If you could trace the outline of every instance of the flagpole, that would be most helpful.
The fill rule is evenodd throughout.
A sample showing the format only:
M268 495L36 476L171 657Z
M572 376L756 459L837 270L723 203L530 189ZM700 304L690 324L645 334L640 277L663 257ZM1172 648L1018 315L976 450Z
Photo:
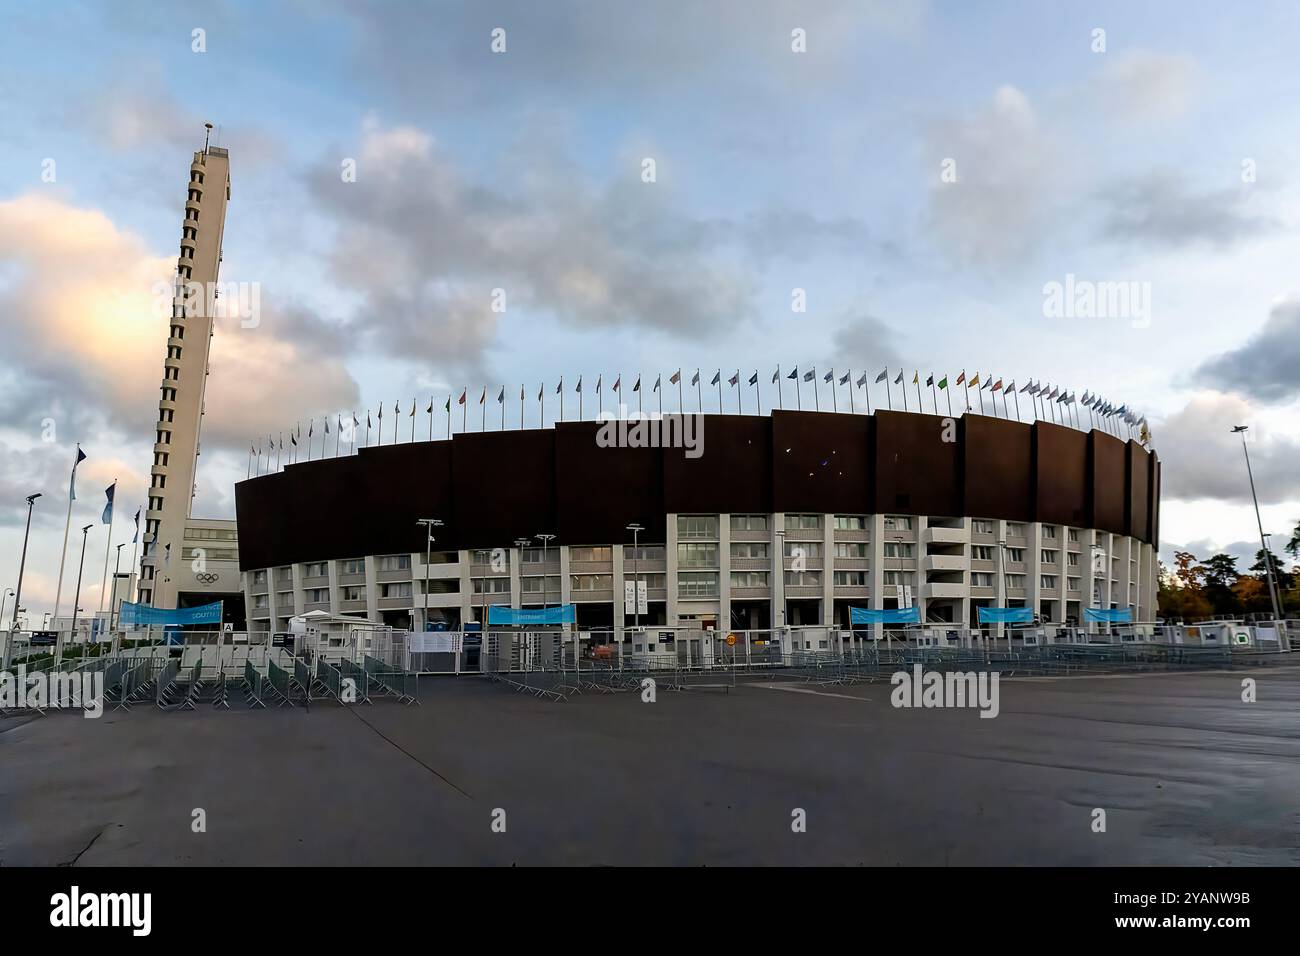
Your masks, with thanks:
M1021 413L1019 407L1018 400L1018 396L1019 392L1017 391L1014 395L1014 400L1017 410L1017 420L1021 422Z
M460 403L462 406L462 434L467 433L467 414L468 410L467 399L467 386L465 386L462 393L462 400Z
M887 397L888 409L892 411L892 392L891 383L892 381L889 377L886 369L886 375L885 382L887 389Z
M830 383L832 388L832 396L833 412L838 412L837 395L837 384L833 365L830 369L831 377Z
M930 379L932 391L932 406L934 410L934 414L938 415L937 406L937 388L934 382L933 377L931 374Z
M679 415L683 414L683 388L681 378L681 369L679 368L677 377L678 377L677 385L679 393Z
M277 473L281 470L281 455L283 448L283 433L282 430L279 434L279 438L277 450L277 465L276 469Z
M336 418L336 458L339 457L341 438L341 415Z
M433 428L434 406L434 397L431 393L430 400L430 404L428 409L429 419L429 436L428 441L433 442Z
M904 403L904 408L905 412L911 411L908 407L905 384L903 380L904 373L901 369L898 383L902 390L902 395Z
M815 411L820 411L819 396L819 391L818 380L815 367L814 366L812 380L814 385Z
M863 385L867 406L867 414L872 415L873 413L871 407L869 390L870 384L868 379L868 375L865 371L863 374L864 380Z
M657 376L656 385L656 391L658 398L658 410L660 418L662 419L663 407L663 403L662 399L663 391L661 385L661 378Z
M982 385L976 390L979 394L980 401L981 407L981 415L986 414L982 395L983 389Z
M133 554L130 572L131 576L130 583L128 590L129 600L134 602L135 598L135 571L138 554L139 533L138 518L138 513L137 513L135 533L133 537ZM269 463L269 452L268 454L268 465Z
M951 408L951 388L945 384L945 391L949 417L954 417ZM948 373L945 371L944 380L946 384Z
M115 518L115 491L118 480L116 476L111 486L114 490L113 501L109 501L109 523L104 562L104 568L101 581L99 612L103 611L107 578L107 568L111 545L113 522ZM94 632L94 627L92 622L92 635Z
M802 407L801 402L801 382L802 380L798 374L798 370L796 365L795 372L797 406L797 410L801 411Z
M582 379L580 375L577 388L577 392L579 399L579 420L583 420L583 397L581 387L582 383Z
M754 378L754 382L756 390L757 415L763 416L761 398L761 383L756 369L755 371Z
M781 378L781 370L779 364L776 371L776 382L778 385L778 408L783 409L783 400Z
M501 430L505 431L505 420L506 414L505 409L504 386L502 384L500 393L501 417Z
M919 377L919 370L916 370L914 374L914 385L916 386L918 395L918 413L923 413L923 405L920 388Z
M851 367L848 371L848 383L850 398L850 408L851 414L855 414L855 406L854 389L855 387Z
M521 407L520 430L524 430L525 408L525 388L521 383L521 392L520 403Z
M723 410L723 403L722 382L720 372L720 368L716 373L719 397L719 414L721 414Z
M970 410L969 395L969 380L965 378L964 368L961 379L964 389L965 409L963 414Z
M702 382L700 376L700 370L698 367L695 376L695 383L697 387L697 414L702 414Z
M539 428L544 428L544 393L545 389L544 382L539 384Z
M559 421L563 421L564 415L563 394L563 378L561 377L557 390L559 394Z
M414 442L415 425L416 407L417 409L416 397L413 397L410 415L411 421L411 436L410 441Z

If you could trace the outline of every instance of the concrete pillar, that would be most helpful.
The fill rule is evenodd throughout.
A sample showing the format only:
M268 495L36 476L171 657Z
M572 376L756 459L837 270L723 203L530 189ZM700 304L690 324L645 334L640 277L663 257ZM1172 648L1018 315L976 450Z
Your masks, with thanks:
M834 576L834 528L835 518L834 514L823 514L823 558L822 563L823 589L821 624L827 628L828 648L830 645L830 629L836 625L834 618L833 584Z
M667 514L665 561L666 575L666 625L671 628L679 626L678 612L677 561L677 514Z
M725 513L718 516L719 580L719 618L718 623L719 631L724 634L731 630L730 543L730 515Z
M770 617L773 628L784 628L787 624L785 616L784 551L784 537L785 517L784 513L774 513L772 517L771 532L772 569L771 574L771 599L772 603Z

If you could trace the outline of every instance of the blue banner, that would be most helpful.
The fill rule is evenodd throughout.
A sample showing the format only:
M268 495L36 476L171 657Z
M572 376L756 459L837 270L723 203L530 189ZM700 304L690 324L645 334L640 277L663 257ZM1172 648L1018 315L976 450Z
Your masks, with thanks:
M488 625L559 625L576 623L576 609L572 603L545 608L532 608L518 609L507 606L493 605L488 608Z
M222 603L218 602L196 607L175 609L154 608L147 605L130 602L122 602L120 606L120 623L124 626L143 626L205 624L220 624L222 616Z
M1099 623L1131 623L1132 619L1131 610L1127 608L1120 609L1084 608L1085 621Z
M979 624L1009 623L1014 624L1032 624L1033 616L1032 608L1024 607L977 607Z
M893 609L880 609L850 608L851 614L851 623L855 625L880 623L892 624L920 623L919 608Z

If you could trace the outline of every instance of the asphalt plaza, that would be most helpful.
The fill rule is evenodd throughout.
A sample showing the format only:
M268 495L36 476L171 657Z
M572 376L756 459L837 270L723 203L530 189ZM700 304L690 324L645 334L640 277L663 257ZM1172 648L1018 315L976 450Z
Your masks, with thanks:
M920 865L1288 865L1300 861L1300 668L1002 680L999 717L981 720L976 709L894 709L886 682L825 686L790 680L742 681L728 693L659 691L655 704L635 693L575 695L563 703L549 702L474 678L422 679L418 708L387 702L349 708L329 703L249 712L238 698L230 711L164 713L147 706L86 721L68 713L0 721L0 865L372 865L469 864L496 865ZM1243 677L1259 681L1255 704L1240 700ZM1106 809L1106 833L1092 831L1095 808ZM192 832L193 810L205 811L207 832ZM791 832L794 811L806 812L806 833ZM497 810L504 811L504 833L491 826Z

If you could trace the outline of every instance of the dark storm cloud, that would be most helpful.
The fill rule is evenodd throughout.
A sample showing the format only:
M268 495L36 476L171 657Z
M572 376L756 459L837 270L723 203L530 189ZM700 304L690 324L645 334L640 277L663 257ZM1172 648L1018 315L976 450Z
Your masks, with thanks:
M1230 389L1263 401L1274 402L1286 401L1300 395L1300 301L1291 301L1274 306L1263 328L1241 347L1203 364L1195 373L1196 380L1215 383L1219 388Z

